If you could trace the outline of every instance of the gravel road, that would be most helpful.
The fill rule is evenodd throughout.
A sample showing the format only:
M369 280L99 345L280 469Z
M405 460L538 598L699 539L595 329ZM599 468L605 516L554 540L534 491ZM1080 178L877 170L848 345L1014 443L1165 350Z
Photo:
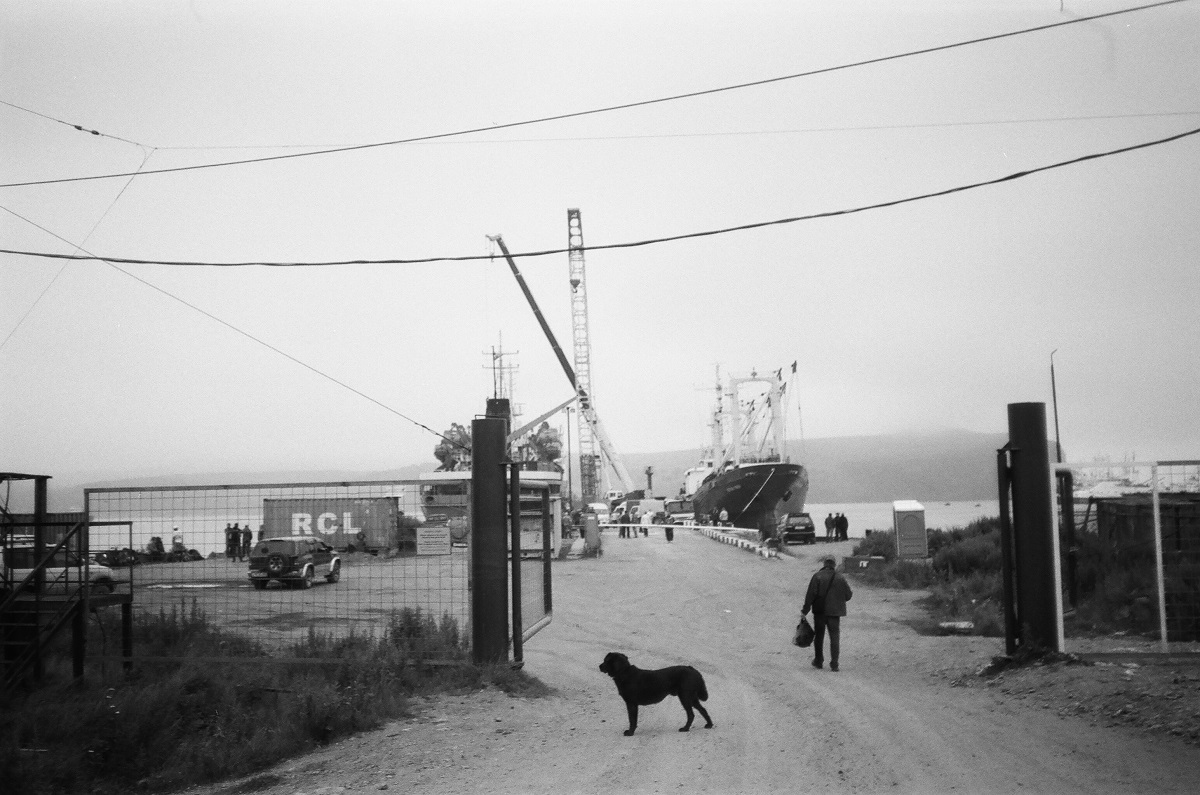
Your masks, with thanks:
M603 558L555 562L554 622L526 645L526 671L555 689L547 698L511 698L492 690L425 700L419 717L349 739L246 780L193 790L198 793L262 792L271 795L325 795L344 792L523 793L996 792L1112 793L1139 792L1194 792L1200 771L1200 751L1181 738L1100 724L1036 698L1012 698L993 686L956 686L1004 649L998 639L922 636L908 623L922 616L916 593L856 587L843 628L842 671L816 670L809 665L809 652L789 645L804 589L822 551L848 554L851 543L790 549L792 556L768 560L684 530L669 544L660 536L634 540L606 538ZM623 651L641 668L690 663L705 675L714 729L678 733L685 715L675 698L642 710L636 736L623 737L627 717L614 685L597 667L607 651Z

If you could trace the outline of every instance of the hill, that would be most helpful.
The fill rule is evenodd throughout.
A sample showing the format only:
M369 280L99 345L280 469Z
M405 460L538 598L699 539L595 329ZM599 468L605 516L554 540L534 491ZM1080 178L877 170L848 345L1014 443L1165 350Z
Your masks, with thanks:
M994 499L996 494L995 451L1008 441L1004 433L986 434L963 431L944 431L935 433L828 438L789 443L791 459L805 464L810 476L809 502L834 503L857 502L881 502L904 498L940 501ZM699 460L699 449L658 453L625 455L626 464L639 486L643 485L645 466L653 466L654 492L665 495L677 493L683 481L684 472Z

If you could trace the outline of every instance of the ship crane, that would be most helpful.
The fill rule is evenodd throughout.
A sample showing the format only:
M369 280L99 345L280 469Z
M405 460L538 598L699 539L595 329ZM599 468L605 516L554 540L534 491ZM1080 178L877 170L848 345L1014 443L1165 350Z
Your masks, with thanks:
M549 326L525 280L516 265L501 236L488 236L500 249L572 386L579 405L581 436L585 427L589 433L589 438L593 439L620 482L626 493L634 489L633 480L611 441L596 411L586 382L581 382ZM597 491L595 465L596 456L593 452L590 456L592 464L591 492L585 486L583 493L585 502L595 501ZM573 287L579 288L573 281Z

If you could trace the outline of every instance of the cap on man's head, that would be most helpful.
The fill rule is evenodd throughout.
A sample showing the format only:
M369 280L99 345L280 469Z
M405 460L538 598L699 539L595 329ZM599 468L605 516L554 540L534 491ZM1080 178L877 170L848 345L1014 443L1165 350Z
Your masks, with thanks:
M831 564L835 566L837 561L835 557L831 555L827 555L822 558L823 564Z

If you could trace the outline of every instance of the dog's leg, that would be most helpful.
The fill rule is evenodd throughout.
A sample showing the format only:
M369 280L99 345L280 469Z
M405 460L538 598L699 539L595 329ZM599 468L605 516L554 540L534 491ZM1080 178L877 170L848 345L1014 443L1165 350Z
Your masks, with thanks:
M681 732L688 732L694 720L694 715L692 705L688 702L692 697L689 695L681 695L680 700L685 710L687 716L687 720L685 725L678 730Z
M624 736L632 736L637 728L638 705L634 702L628 701L626 702L629 721L629 729L624 732Z
M698 700L694 704L695 708L699 711L706 721L705 728L712 728L714 725L708 713Z

